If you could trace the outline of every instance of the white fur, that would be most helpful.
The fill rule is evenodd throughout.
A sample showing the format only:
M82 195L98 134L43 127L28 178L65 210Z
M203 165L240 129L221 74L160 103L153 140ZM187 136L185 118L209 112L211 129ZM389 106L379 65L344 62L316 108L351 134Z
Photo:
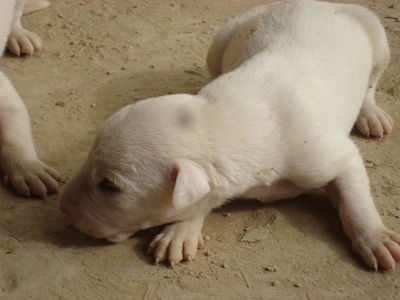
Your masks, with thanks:
M57 180L60 180L58 173L38 159L34 146L31 134L29 115L21 99L6 76L0 71L0 167L5 172L6 180L13 185L16 190L21 194L25 196L34 195L44 197L48 193L58 192L58 185ZM3 53L7 39L11 29L10 39L14 38L16 30L22 29L15 24L20 23L19 18L22 14L23 5L25 1L17 1L5 0L0 2L0 52ZM25 40L20 43L22 48L26 48ZM40 1L30 0L32 5L36 2L44 2Z
M16 2L11 25L11 30L9 33L7 48L13 53L18 56L25 54L32 55L36 52L40 52L42 45L40 37L35 33L27 30L23 27L21 22L21 18L23 14L28 14L48 7L50 2L43 0L18 0L16 1L10 1L12 2Z
M377 106L374 97L375 87L389 60L389 50L384 30L375 14L360 6L301 0L293 0L258 7L228 23L217 34L210 48L207 61L211 74L215 77L220 76L205 87L196 95L173 95L150 99L126 107L112 116L103 126L84 166L66 186L61 199L61 208L68 213L76 226L87 233L113 241L121 241L140 229L173 222L151 244L149 250L154 253L157 262L165 260L172 264L193 258L196 253L196 245L202 244L201 229L204 218L210 210L221 205L229 198L256 198L262 201L269 201L292 197L315 188L326 187L338 209L346 232L352 241L355 249L371 268L393 269L400 260L400 235L385 228L374 205L369 189L369 182L359 151L348 136L358 117L357 125L362 133L379 137L390 133L393 125L390 116ZM184 161L184 165L190 166L182 182L176 174L176 161Z

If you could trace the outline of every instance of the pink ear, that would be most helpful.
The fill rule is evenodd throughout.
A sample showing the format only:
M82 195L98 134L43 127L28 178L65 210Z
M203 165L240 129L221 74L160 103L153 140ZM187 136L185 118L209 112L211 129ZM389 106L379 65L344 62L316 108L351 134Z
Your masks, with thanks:
M174 162L173 168L171 172L171 178L175 183L175 185L172 197L172 203L174 208L178 209L183 208L203 198L210 191L210 187L208 181L208 176L200 165L190 160L186 159L179 159Z

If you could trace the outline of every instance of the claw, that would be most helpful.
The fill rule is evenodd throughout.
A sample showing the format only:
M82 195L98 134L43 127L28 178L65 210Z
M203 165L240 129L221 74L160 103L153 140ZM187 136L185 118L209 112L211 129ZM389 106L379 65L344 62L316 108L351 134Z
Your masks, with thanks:
M399 244L400 235L384 228L385 229L379 229L372 232L367 235L366 234L361 238L355 242L354 246L354 250L360 254L363 258L367 265L376 271L381 267L387 270L395 270L396 263L400 263L400 242Z

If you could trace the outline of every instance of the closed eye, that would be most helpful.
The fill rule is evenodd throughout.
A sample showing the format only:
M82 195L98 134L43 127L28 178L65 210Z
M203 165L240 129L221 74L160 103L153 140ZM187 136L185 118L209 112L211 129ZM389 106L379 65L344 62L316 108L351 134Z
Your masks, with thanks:
M117 185L108 179L107 178L103 180L98 184L99 189L106 192L120 192L121 190Z

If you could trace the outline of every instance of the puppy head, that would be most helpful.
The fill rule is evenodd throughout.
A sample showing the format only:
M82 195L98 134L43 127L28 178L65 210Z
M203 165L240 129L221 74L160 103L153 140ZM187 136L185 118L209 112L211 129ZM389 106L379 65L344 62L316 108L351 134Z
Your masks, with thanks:
M199 200L208 194L210 190L209 179L206 171L199 160L204 152L204 132L198 100L188 95L176 95L146 100L126 107L109 118L102 127L86 161L79 171L68 183L62 192L60 208L67 213L76 227L86 233L95 237L104 238L112 242L118 242L124 240L139 230L180 220L186 217Z

